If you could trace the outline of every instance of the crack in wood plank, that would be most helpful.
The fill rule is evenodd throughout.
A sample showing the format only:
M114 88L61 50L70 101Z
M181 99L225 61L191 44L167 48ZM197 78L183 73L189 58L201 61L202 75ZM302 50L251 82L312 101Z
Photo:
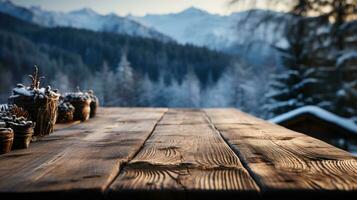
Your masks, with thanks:
M157 126L162 119L164 115L165 115L167 111L166 110L155 124L149 135L146 138L138 150L129 158L121 163L122 164L118 166L119 169L117 173L104 189L103 192L104 194L108 193L108 190L111 185L119 175L124 167L143 149L144 145L146 142L151 136L155 130Z
M111 186L109 193L114 196L119 194L124 195L128 190L131 195L137 191L139 196L144 191L151 193L155 191L165 191L170 193L168 197L175 197L178 193L184 199L193 194L198 193L204 196L203 193L211 191L224 191L239 192L240 195L251 194L257 195L259 189L241 164L238 158L230 147L226 144L218 133L209 123L207 116L200 110L184 110L170 109L159 123L155 130L145 143L143 148L123 169L121 173Z
M257 180L257 178L255 174L251 170L248 166L247 162L245 161L240 152L239 149L235 149L233 145L224 137L223 137L222 133L218 130L215 124L213 123L211 118L205 110L203 110L205 114L209 120L210 123L214 128L220 136L225 142L232 150L238 157L243 166L247 171L259 188L260 192L262 190L262 186L259 180ZM252 125L254 124L248 123L238 123L241 124L248 125Z

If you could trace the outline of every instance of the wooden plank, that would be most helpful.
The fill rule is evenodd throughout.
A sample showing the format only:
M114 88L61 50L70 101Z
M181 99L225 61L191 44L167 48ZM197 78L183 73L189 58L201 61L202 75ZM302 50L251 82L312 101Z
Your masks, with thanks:
M355 157L344 151L336 148L326 143L308 136L284 128L264 121L235 110L215 109L206 109L205 111L212 120L215 126L221 133L224 138L239 156L250 172L262 191L266 196L275 195L282 197L284 194L295 197L299 196L320 195L324 194L330 196L336 193L338 198L348 195L356 197L357 185L357 161Z
M146 139L151 133L156 124L166 111L166 109L135 109L101 108L97 117L87 122L58 131L38 142L31 144L29 149L15 151L0 156L0 197L20 197L24 194L27 199L30 194L40 197L47 197L40 193L45 193L73 196L80 195L78 196L88 195L92 198L94 193L100 195L117 175L122 164L128 161L141 147ZM87 191L82 194L81 191Z
M193 124L205 124L209 123L207 117L200 112L197 111L197 109L177 109L173 110L169 109L165 114L165 117L158 123L161 125L177 125L184 124L182 125Z
M55 124L54 131L62 130L63 129L68 128L81 123L81 121L77 120L78 121L74 121L65 123L61 123Z
M218 109L220 108L215 108L213 109L204 109L204 110L208 115L209 119L214 125L219 124L238 124L236 123L243 124L248 124L246 125L261 123L265 123L265 121L261 119L257 118L233 108L224 108Z
M164 116L155 129L153 133L145 143L142 150L125 166L120 174L110 187L109 193L110 197L123 196L134 198L172 198L203 198L234 194L237 196L228 196L233 197L258 194L258 188L254 182L240 162L238 158L208 121L207 116L201 110L169 110ZM159 190L160 196L157 195Z

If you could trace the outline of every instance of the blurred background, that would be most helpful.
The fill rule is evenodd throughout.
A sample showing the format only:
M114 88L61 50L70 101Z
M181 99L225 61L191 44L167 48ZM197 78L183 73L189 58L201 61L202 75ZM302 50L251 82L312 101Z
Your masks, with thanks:
M314 136L351 151L355 150L357 127L357 0L190 0L107 0L103 1L89 0L72 1L68 0L55 1L33 0L0 0L0 103L5 103L16 83L28 83L27 74L31 74L34 65L38 66L45 77L42 86L50 85L64 92L80 89L93 89L103 106L192 107L234 107L259 117Z

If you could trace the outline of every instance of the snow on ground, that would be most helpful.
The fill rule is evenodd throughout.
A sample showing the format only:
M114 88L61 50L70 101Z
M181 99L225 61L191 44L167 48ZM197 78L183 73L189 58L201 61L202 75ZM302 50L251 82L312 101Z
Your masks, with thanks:
M320 118L331 123L335 124L348 130L356 134L357 134L357 125L353 120L346 118L341 117L334 114L316 106L306 106L299 108L286 113L273 118L268 121L277 124L295 117L302 114L310 114Z

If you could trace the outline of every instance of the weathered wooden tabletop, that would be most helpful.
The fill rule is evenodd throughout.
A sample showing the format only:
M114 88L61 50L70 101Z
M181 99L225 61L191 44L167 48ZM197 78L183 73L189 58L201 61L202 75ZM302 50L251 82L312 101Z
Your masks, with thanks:
M81 124L59 126L55 132L39 141L31 144L30 149L18 150L0 156L0 199L10 198L53 198L60 197L65 199L83 197L89 198L130 199L204 199L223 198L242 199L316 196L339 197L356 197L357 187L357 159L348 153L323 142L300 133L294 132L251 116L234 109L205 109L201 110L179 109L129 108L101 108L97 117Z

